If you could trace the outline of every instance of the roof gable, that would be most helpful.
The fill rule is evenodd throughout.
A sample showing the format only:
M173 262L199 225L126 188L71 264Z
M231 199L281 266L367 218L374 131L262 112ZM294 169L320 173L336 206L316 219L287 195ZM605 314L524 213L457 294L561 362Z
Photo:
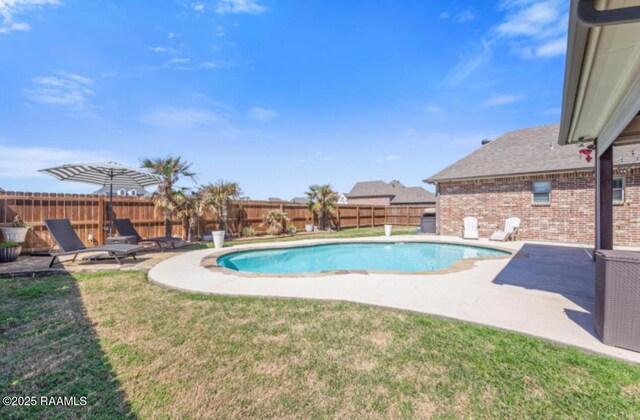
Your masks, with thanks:
M397 195L391 200L390 204L405 204L428 203L436 203L436 196L431 192L421 187L406 187L399 191Z
M593 169L595 165L594 161L588 162L580 156L578 146L558 146L557 142L559 129L559 123L512 131L504 134L425 180L425 182L438 182L448 180L486 178L524 174L561 172L570 170ZM638 157L634 155L632 146L619 146L614 151L615 164L629 164L637 161Z
M389 196L391 197L396 195L400 189L406 188L399 181L395 180L389 183L379 180L374 181L357 182L349 193L345 195L350 198L365 197Z

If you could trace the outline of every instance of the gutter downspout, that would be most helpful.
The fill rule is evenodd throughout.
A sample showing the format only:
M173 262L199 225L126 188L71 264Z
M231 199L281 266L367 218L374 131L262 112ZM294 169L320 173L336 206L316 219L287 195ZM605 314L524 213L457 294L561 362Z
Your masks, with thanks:
M568 34L565 76L560 130L558 140L559 145L567 144L572 141L574 115L578 115L579 111L575 105L581 101L580 88L586 81L582 82L579 77L585 64L591 62L590 52L586 50L590 27L596 31L602 26L640 22L640 6L635 6L606 10L599 10L595 8L595 0L572 0ZM584 77L589 77L587 72Z
M632 6L606 10L599 10L594 7L595 0L579 0L577 5L576 16L580 23L588 27L596 27L621 24L629 23L640 22L640 6Z

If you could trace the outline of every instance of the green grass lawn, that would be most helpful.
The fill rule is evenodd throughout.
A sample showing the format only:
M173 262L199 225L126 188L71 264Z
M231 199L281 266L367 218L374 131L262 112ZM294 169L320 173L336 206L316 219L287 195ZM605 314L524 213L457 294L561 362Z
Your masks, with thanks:
M332 232L319 232L311 234L307 234L306 232L278 237L272 237L249 239L228 240L224 242L224 246L231 246L241 244L247 244L265 242L281 242L311 239L342 238L357 238L375 236L384 236L384 229L381 225L380 227L354 228L350 228ZM417 227L413 226L394 226L392 230L392 236L397 235L415 235ZM210 242L205 244L196 244L189 246L195 249L206 247L211 247L214 245Z
M513 333L425 316L356 304L286 299L211 297L170 290L151 285L141 272L123 272L37 278L0 279L0 396L87 396L85 407L0 407L0 418L33 417L109 417L129 415L146 418L167 417L218 418L243 417L381 417L582 418L633 418L640 414L640 368Z

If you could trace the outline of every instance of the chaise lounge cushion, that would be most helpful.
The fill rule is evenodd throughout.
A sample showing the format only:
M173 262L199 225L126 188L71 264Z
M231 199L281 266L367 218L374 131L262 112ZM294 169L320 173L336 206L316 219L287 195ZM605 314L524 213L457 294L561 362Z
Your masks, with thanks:
M160 243L170 243L174 249L175 247L175 242L178 242L182 240L176 238L170 237L164 237L142 238L135 228L133 224L130 219L126 218L122 219L114 219L113 222L114 225L119 234L123 236L132 236L136 238L136 242L140 243L143 242L155 242L157 246L161 248Z
M60 256L72 255L76 256L81 253L105 252L114 257L120 263L120 257L125 257L132 256L135 260L135 254L145 248L137 245L117 244L105 245L87 248L77 235L68 219L46 219L45 224L50 234L60 251L50 253L53 258L50 265L52 266L56 258Z

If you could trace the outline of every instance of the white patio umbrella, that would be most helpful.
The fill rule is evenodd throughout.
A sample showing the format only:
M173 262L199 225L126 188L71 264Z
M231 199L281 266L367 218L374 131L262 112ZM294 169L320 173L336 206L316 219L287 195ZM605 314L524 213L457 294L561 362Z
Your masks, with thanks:
M108 162L104 163L90 163L68 164L46 169L42 169L38 171L52 176L61 181L69 181L85 183L95 185L110 186L109 215L109 234L111 234L111 230L113 215L113 185L132 188L143 188L148 186L160 184L163 182L160 176L143 171L139 169L129 167L113 162Z

